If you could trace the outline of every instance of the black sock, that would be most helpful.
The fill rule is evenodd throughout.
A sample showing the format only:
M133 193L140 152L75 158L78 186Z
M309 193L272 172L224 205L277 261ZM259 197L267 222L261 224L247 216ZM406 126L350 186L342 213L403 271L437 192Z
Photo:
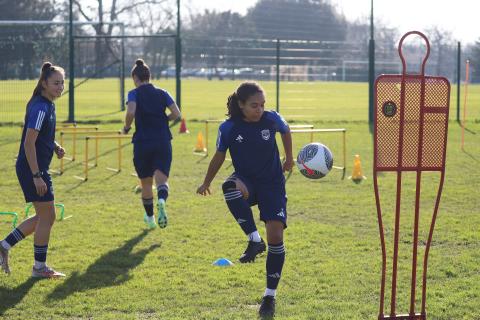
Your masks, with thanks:
M24 239L25 237L23 233L17 228L16 228L4 239L6 243L7 242L10 247L12 247L20 241Z
M34 245L34 258L36 262L45 263L46 261L47 253L48 249L48 245L40 246Z
M157 185L157 190L158 200L162 199L166 202L167 199L169 194L169 188L168 184Z
M280 280L283 266L285 259L285 250L283 242L278 243L280 244L268 244L268 251L266 263L267 283L267 289L277 289L278 284Z
M149 199L142 198L143 205L145 209L146 214L150 217L153 216L154 213L153 208L153 198L149 198Z

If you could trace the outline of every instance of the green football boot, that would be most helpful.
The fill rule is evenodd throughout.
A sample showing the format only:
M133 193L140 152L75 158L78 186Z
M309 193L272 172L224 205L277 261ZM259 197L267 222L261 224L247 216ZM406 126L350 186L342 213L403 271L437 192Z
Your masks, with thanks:
M166 205L165 201L162 199L160 199L157 204L158 214L158 224L160 228L164 228L167 226L168 220L168 219L165 207Z
M147 226L149 229L153 229L157 227L156 226L155 217L153 216L149 217L145 212L144 217L144 221Z

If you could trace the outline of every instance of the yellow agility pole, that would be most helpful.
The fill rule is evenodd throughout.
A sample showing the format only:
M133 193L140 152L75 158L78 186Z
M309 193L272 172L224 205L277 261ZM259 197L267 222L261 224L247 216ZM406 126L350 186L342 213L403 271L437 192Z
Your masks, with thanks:
M461 127L461 148L463 152L464 150L464 141L465 123L466 119L467 99L468 90L469 74L469 60L466 60L466 71L464 87L464 100L463 113L463 117Z
M308 124L302 124L298 125L289 125L290 130L311 129L315 128L314 127L314 125ZM311 132L310 135L310 140L313 141L313 132Z
M330 133L341 132L342 134L342 140L343 166L332 166L332 168L340 170L342 170L342 181L345 177L346 171L346 129L344 128L341 128L337 129L293 129L289 131L293 134L298 133L310 133L310 142L313 142L314 134L317 133Z
M306 128L310 130L313 129L314 125L308 124L305 124L301 125L293 125L288 127L291 129L297 129ZM232 160L231 158L227 157L224 159L231 162L228 166L225 167L225 169L228 169L233 165ZM312 141L313 141L313 133L312 131L310 136ZM287 178L287 180L290 176L292 171L291 170ZM283 162L283 159L282 160Z
M207 157L208 155L208 151L209 145L208 140L209 142L209 123L221 123L225 121L226 121L226 119L220 120L222 119L218 119L214 120L204 120L205 126L205 145L206 151L202 152L195 152L193 153L200 156ZM300 125L291 125L290 128L293 129L313 129L315 125L307 124L302 124ZM228 160L230 159L225 159Z
M85 137L85 150L84 173L84 177L78 176L73 176L76 178L83 181L87 181L88 179L89 162L88 151L89 147L88 142L91 138L96 140L96 151L95 160L97 163L98 155L98 140L103 139L105 140L118 139L118 168L111 168L107 167L107 170L118 172L122 171L121 170L121 165L122 151L121 140L127 138L131 139L133 137L130 135L122 135L120 134L116 135L104 135L89 136Z
M71 150L72 157L63 157L60 161L60 166L59 170L53 170L51 171L61 175L64 171L64 160L73 161L75 160L76 150L76 140L78 135L89 135L93 134L97 135L102 134L111 134L116 133L120 134L121 132L117 130L110 130L98 131L84 130L86 131L80 130L84 128L80 128L79 130L75 131L60 131L60 145L64 147L64 135L73 135L73 141L72 152Z
M75 127L78 125L74 122L72 123L57 123L57 126L65 128Z
M97 131L98 131L98 127L87 127L83 128L77 127L69 127L65 128L58 128L57 131L59 131L61 144L63 147L63 135L67 134L71 134L73 136L72 139L73 145L71 154L71 158L68 157L64 159L66 160L75 161L76 151L76 146L77 134L86 133L93 133Z
M80 127L74 126L72 127L58 127L57 126L56 131L73 131L90 130L96 130L100 129L96 126L90 126Z

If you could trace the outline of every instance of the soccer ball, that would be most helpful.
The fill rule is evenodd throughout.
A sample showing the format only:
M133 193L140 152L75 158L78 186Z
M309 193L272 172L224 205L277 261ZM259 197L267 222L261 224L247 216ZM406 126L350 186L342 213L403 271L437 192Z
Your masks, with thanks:
M312 179L319 179L327 175L332 168L333 164L333 156L330 150L324 145L320 143L314 142L316 143L310 143L304 146L300 151L297 157L297 166L302 174L306 177Z

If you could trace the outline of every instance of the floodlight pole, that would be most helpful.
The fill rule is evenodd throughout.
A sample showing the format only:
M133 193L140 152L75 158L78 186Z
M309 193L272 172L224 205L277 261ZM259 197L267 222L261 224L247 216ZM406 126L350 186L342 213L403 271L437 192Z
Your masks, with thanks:
M370 30L369 51L369 96L368 117L370 132L372 132L373 118L374 91L375 71L375 49L374 30L373 7L373 0L371 0Z
M176 102L179 108L181 109L181 70L182 62L181 39L181 30L180 7L180 0L177 0L177 34L175 39L176 43L176 98Z
M74 110L74 80L75 76L74 65L74 53L73 20L73 0L69 0L69 93L69 103L68 122L75 123Z

